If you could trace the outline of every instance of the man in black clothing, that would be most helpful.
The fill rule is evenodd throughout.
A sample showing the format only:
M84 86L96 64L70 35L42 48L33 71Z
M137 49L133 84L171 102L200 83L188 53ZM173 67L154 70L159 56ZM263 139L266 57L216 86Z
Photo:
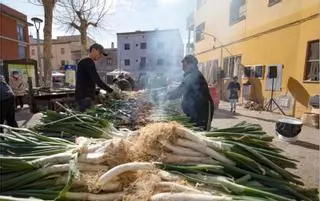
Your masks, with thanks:
M76 74L76 88L75 93L76 101L78 102L79 110L83 112L92 106L92 102L95 97L95 89L96 85L105 90L109 93L113 93L113 89L104 83L100 78L97 72L96 67L94 62L99 60L103 55L106 56L103 46L99 44L93 44L89 50L89 57L83 59L79 62Z
M168 99L175 99L183 96L182 104L182 108L185 114L191 118L189 119L199 127L205 130L210 130L211 126L212 117L214 112L214 106L213 101L209 92L208 85L205 79L202 74L197 68L198 62L196 58L192 55L187 55L182 61L183 69L185 73L182 83L174 90L170 92L167 96Z
M7 125L11 126L12 127L18 127L18 125L15 119L15 97L13 92L11 88L7 83L5 80L4 76L0 74L0 110L1 115L0 120L0 124L4 124L4 121L6 121ZM3 133L3 128L0 127L0 133Z

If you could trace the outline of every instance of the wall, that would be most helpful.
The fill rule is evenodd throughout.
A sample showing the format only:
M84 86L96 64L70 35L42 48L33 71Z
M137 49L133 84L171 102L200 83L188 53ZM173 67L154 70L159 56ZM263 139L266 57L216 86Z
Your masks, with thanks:
M292 114L299 118L308 108L308 100L311 95L319 94L319 82L311 83L304 82L304 76L307 42L316 39L320 38L319 26L320 22L319 16L307 18L316 15L320 7L320 3L316 0L302 1L283 1L271 7L267 7L267 1L261 1L247 0L247 19L240 22L232 26L229 26L229 13L225 11L228 10L230 1L220 2L218 5L217 0L207 1L207 5L199 9L195 16L195 26L206 20L206 32L213 34L225 45L221 55L220 44L211 37L206 37L206 39L197 43L195 52L200 62L205 62L209 60L219 59L221 63L221 57L225 57L230 56L229 51L234 55L242 55L242 65L263 64L283 64L282 90L274 95L279 96L290 92L296 101ZM250 80L256 88L255 99L267 100L270 96L270 92L264 90L266 78L262 79L258 79ZM229 80L225 80L221 90L226 97L226 85ZM208 12L209 8L213 8L212 12ZM214 44L217 49L212 49Z
M152 72L161 71L165 71L169 69L177 68L180 64L183 54L183 45L182 40L180 34L177 30L159 30L157 31L148 31L128 33L124 34L122 33L118 34L118 66L120 66L122 70L131 71L145 71L142 69L140 69L140 57L146 57L146 66L145 70ZM124 66L124 59L130 59L130 66ZM164 59L164 65L157 65L157 59ZM124 50L124 44L129 42L130 46L130 50ZM140 44L142 43L147 43L147 49L141 49ZM158 43L163 43L163 48L158 48Z
M28 27L25 22L23 22L2 12L0 12L0 59L7 60L14 60L19 59L18 48L18 43L17 22L18 22L25 25L24 29L24 33L25 41L21 43L26 46L26 55L27 59L29 57L28 44ZM18 13L20 18L22 14L21 14ZM0 8L3 9L2 7ZM8 9L7 7L6 10Z

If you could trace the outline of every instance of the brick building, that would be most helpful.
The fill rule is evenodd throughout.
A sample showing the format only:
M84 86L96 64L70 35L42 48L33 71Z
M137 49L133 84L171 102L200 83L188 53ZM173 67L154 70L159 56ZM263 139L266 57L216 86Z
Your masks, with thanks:
M0 61L7 60L11 60L29 58L29 48L28 27L33 24L27 23L27 16L5 5L0 3Z

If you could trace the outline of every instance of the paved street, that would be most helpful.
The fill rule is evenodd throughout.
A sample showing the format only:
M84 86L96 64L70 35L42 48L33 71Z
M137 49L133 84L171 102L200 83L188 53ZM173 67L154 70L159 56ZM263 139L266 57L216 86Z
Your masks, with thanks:
M237 115L231 115L229 103L225 102L221 102L219 108L215 113L213 122L213 126L221 128L229 126L240 122L244 120L249 122L258 123L262 126L264 130L270 134L275 136L273 143L284 150L288 156L301 161L298 165L298 169L292 171L292 172L301 176L303 181L307 186L312 187L319 187L319 179L320 175L319 162L320 154L319 150L320 140L320 130L313 128L304 126L299 136L299 140L293 144L285 142L279 140L275 133L275 124L277 120L284 116L278 114L267 112L250 111L241 107L237 107Z
M319 187L319 177L320 173L319 168L319 156L320 134L318 129L307 127L303 127L302 131L297 142L293 144L281 141L276 137L274 129L275 127L275 122L283 116L274 113L251 111L238 106L237 110L237 114L233 116L230 112L229 104L225 102L221 102L219 109L215 113L213 122L213 126L221 128L230 126L244 120L249 122L258 123L270 134L275 136L273 143L284 150L289 156L296 159L300 161L297 169L291 171L301 176L303 180L308 187ZM35 115L30 114L27 109L17 112L17 119L20 126L25 126L27 127L35 124L40 118L39 114Z

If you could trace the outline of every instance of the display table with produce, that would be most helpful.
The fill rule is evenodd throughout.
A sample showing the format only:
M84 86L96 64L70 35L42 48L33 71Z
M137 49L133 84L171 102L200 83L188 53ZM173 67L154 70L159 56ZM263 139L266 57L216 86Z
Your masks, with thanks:
M6 127L6 134L1 134L1 174L0 200L35 200L65 200L112 201L116 200L137 201L179 201L183 200L194 201L221 200L265 201L274 200L286 201L297 200L314 201L319 200L318 189L311 189L304 186L299 176L287 170L297 168L297 160L287 157L282 150L272 144L273 137L267 134L260 125L244 122L225 128L216 129L209 132L201 132L195 131L193 126L173 103L164 108L160 106L146 106L146 97L139 101L140 94L134 101L127 96L121 100L114 100L90 110L85 114L81 114L66 108L63 114L52 111L45 113L41 124L37 125L31 130ZM141 112L147 116L148 121L140 124L135 118L136 127L132 128L117 119L124 113L130 117L137 117ZM127 129L117 129L125 126Z

